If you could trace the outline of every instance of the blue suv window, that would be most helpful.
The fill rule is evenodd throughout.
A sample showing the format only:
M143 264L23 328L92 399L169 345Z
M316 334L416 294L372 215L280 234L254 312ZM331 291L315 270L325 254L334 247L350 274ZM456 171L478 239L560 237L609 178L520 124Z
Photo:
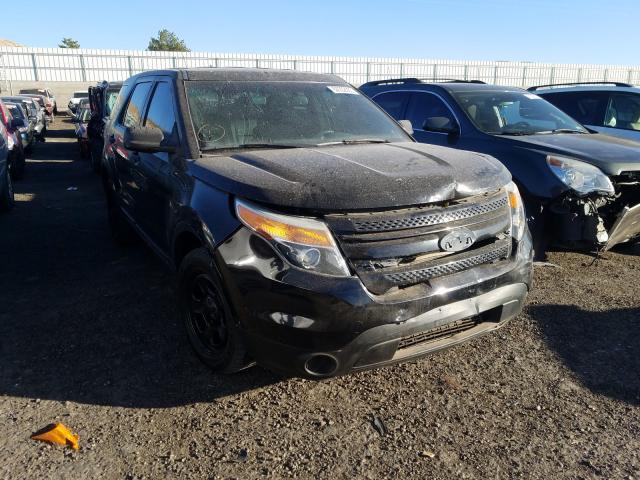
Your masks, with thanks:
M434 94L426 92L416 92L411 95L407 111L406 119L410 120L414 128L419 129L423 129L426 119L434 117L443 117L448 118L451 124L455 124L456 121L450 110L442 100Z
M397 120L400 120L403 114L405 105L410 93L406 92L390 92L388 93L383 93L374 97L375 102L391 116Z

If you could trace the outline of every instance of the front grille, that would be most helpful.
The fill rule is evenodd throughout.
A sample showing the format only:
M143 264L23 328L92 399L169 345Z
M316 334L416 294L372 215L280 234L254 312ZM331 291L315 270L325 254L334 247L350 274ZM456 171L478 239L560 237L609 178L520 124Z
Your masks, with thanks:
M474 317L460 320L422 332L416 333L402 338L399 343L398 350L404 349L419 344L439 340L470 329L476 326L480 321L480 317Z
M373 232L405 229L429 226L457 221L471 218L498 210L507 206L507 200L506 195L488 202L480 204L475 204L464 207L448 209L438 209L432 213L411 215L403 218L393 218L377 220L357 220L353 222L356 231L361 232Z
M490 248L484 248L476 254L462 258L449 260L448 257L440 264L414 270L388 274L383 275L386 279L396 284L413 284L428 280L433 278L460 272L481 265L491 263L497 260L507 257L510 252L510 242L504 241L490 245Z
M368 290L375 294L382 294L393 288L403 288L447 275L457 274L466 270L506 259L511 255L512 243L510 232L510 210L505 190L459 200L406 209L380 212L364 212L328 215L324 218L333 232L345 256ZM456 229L470 230L475 238L475 243L465 250L458 252L445 252L440 248L441 239Z

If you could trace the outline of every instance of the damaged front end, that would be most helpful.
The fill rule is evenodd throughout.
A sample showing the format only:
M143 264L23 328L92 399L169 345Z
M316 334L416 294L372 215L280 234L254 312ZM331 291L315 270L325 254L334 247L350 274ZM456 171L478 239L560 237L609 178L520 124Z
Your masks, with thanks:
M571 248L608 250L619 244L634 240L640 236L640 171L636 172L623 172L619 175L610 177L613 192L595 191L583 194L570 190L552 201L548 207L548 225L559 245Z

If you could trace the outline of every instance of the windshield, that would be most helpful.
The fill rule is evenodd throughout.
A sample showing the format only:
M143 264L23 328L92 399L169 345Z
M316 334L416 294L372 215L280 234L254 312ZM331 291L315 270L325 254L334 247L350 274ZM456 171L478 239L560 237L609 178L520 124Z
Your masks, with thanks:
M22 94L40 94L44 95L44 91L43 90L35 89L24 89L19 91Z
M105 112L106 116L110 116L112 109L115 104L118 97L119 91L107 91L106 96L105 108Z
M393 142L410 141L410 137L394 122L358 91L345 84L337 85L312 82L238 82L188 81L186 85L188 101L195 131L202 150L279 146L316 146L321 144L359 142Z
M73 97L74 98L84 98L88 97L88 93L86 92L74 92Z
M539 96L525 92L484 90L476 91L461 91L452 93L458 104L477 128L488 134L503 135L529 135L545 133L589 133L581 125L563 112Z

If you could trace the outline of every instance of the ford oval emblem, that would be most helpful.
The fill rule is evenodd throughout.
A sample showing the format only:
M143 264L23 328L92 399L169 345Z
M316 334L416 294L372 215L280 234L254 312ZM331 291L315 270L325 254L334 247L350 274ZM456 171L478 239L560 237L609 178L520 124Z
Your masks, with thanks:
M458 252L466 249L472 246L476 240L475 234L467 228L463 227L451 231L441 239L439 244L441 249L448 252Z

